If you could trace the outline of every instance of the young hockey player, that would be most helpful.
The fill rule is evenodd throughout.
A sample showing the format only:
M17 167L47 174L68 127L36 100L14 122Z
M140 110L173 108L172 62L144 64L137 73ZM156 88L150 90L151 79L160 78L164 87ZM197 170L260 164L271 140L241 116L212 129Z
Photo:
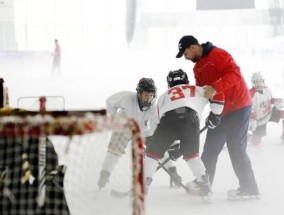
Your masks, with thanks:
M283 100L278 98L273 98L271 91L265 84L265 80L261 72L257 72L253 74L251 79L252 87L249 91L252 98L252 109L250 117L249 130L250 141L257 145L261 143L262 137L266 136L266 129L268 121L279 122L281 116L281 111L283 104Z
M147 145L147 140L151 137L157 125L157 118L156 95L157 90L154 81L150 78L142 78L139 82L136 89L137 92L124 91L116 93L111 96L106 100L107 112L110 114L118 112L125 114L129 117L134 118L140 127L142 134L142 136L146 138L146 143ZM109 142L107 153L103 162L99 180L98 180L97 184L100 189L105 187L109 180L110 175L122 154L123 154L126 148L128 143L131 139L130 135L126 136L118 132L114 132L111 137L110 144ZM177 177L169 179L171 184L173 183L177 186L179 186L179 181L183 180L178 174L175 166L174 166L172 160L165 165L171 173ZM166 155L164 159L165 159L169 156Z
M158 111L159 123L146 149L145 168L145 187L146 192L152 181L159 159L163 157L165 152L170 148L172 143L176 140L180 140L180 152L196 178L200 188L199 194L202 196L208 195L211 191L211 187L208 176L205 172L205 168L199 156L200 119L204 107L209 101L204 95L204 91L202 87L200 87L189 85L187 74L183 70L179 69L180 70L170 71L167 77L168 90L161 95L158 100ZM219 124L220 120L219 116L223 110L224 98L222 92L214 96L210 103L211 110L210 115L206 123L207 126L213 128Z

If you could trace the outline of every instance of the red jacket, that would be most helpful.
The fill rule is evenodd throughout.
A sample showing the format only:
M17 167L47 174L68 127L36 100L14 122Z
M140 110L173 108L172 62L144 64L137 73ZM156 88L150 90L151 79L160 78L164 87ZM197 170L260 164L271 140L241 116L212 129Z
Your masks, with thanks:
M234 60L230 54L224 50L221 49L214 46L209 42L202 44L203 48L203 55L198 61L195 65L193 69L196 82L196 85L199 86L211 85L217 92L223 92L225 96L225 103L222 115L226 115L226 114L244 107L252 105L251 97L248 89L244 79L241 74L239 66L237 66Z

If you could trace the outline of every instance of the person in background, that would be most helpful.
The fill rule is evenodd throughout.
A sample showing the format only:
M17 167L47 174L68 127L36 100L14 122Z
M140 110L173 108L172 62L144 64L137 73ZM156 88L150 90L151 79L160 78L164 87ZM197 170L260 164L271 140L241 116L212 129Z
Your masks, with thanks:
M56 39L54 40L55 44L55 48L54 51L52 55L53 55L53 60L52 69L53 73L55 73L57 72L59 75L61 71L61 48L59 44L58 39Z
M252 99L252 111L250 116L249 131L249 141L257 145L261 143L263 137L266 136L267 125L268 121L279 122L281 116L281 110L283 106L283 99L277 98L273 98L270 88L265 84L265 80L261 72L254 72L251 77L252 87L249 91Z
M226 51L217 47L210 42L200 44L196 38L190 35L185 35L179 41L177 58L184 56L185 59L191 61L195 64L193 69L196 85L204 88L204 96L211 100L215 94L222 92L225 96L225 103L221 118L221 125L214 127L208 129L201 158L206 168L206 172L209 176L211 184L213 184L218 157L223 148L226 142L227 146L234 171L239 181L239 185L237 189L228 190L227 198L232 200L246 198L259 198L259 190L252 167L251 162L246 150L247 144L247 136L250 116L252 103L248 88L242 75L239 67L235 62L232 56ZM220 117L216 115L215 118Z

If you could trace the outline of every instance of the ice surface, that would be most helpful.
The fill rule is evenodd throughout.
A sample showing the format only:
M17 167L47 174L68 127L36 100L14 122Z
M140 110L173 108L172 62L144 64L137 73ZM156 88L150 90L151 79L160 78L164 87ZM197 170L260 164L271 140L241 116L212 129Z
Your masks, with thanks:
M67 110L78 109L96 109L105 108L105 99L111 94L121 90L135 90L138 79L142 77L152 77L156 83L160 94L166 89L166 76L169 70L181 68L188 72L191 82L194 84L191 71L192 63L182 59L178 60L173 57L175 52L148 52L126 50L113 56L101 55L95 52L82 57L66 53L62 60L62 69L61 74L57 75L51 72L52 57L49 53L41 54L31 57L12 59L2 58L0 69L0 75L5 81L5 85L9 88L10 106L16 107L18 98L24 96L63 96L66 102L65 106ZM269 123L267 135L259 146L248 144L248 150L261 194L261 199L257 201L237 202L227 202L226 197L227 190L238 187L237 181L232 169L227 149L225 147L219 157L212 198L212 205L204 205L199 198L188 195L181 189L169 189L169 177L160 169L155 176L146 201L146 214L157 215L185 214L202 215L240 214L247 215L284 215L283 197L284 187L284 145L280 145L281 123ZM283 98L284 94L284 88L282 80L282 72L270 64L271 70L276 72L272 75L263 67L265 75L274 95ZM251 73L255 71L249 58L238 56L237 58L245 77L249 82ZM193 177L189 169L182 160L177 160L178 172L183 176L183 182L191 181ZM261 69L262 60L257 60L253 63ZM202 134L202 143L206 134ZM95 183L95 181L88 181L88 183ZM110 202L109 207L113 207ZM205 110L203 120L206 114Z

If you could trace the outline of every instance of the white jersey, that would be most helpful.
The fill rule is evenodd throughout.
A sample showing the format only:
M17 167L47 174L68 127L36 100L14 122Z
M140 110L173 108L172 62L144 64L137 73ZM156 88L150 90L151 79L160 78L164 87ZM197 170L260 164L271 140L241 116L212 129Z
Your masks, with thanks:
M250 89L250 93L252 98L252 107L251 118L257 121L257 126L260 126L266 124L269 120L271 116L272 112L273 105L272 102L272 94L269 88L267 87L266 87L260 91L256 91L254 88Z
M107 112L110 113L114 113L118 112L126 114L128 117L132 118L137 122L140 127L142 136L145 137L152 136L153 133L156 128L157 124L157 109L156 104L153 104L149 109L145 111L141 111L138 103L137 92L123 91L114 94L109 97L106 101Z
M182 107L188 107L194 110L198 113L199 119L201 119L201 115L203 110L205 106L209 101L204 95L204 90L202 87L184 84L182 85L178 85L171 88L166 91L159 97L158 102L158 115L160 119L166 112ZM224 104L224 97L223 93L215 94L212 100L210 100L210 105L211 111L215 114L219 115L222 113Z

